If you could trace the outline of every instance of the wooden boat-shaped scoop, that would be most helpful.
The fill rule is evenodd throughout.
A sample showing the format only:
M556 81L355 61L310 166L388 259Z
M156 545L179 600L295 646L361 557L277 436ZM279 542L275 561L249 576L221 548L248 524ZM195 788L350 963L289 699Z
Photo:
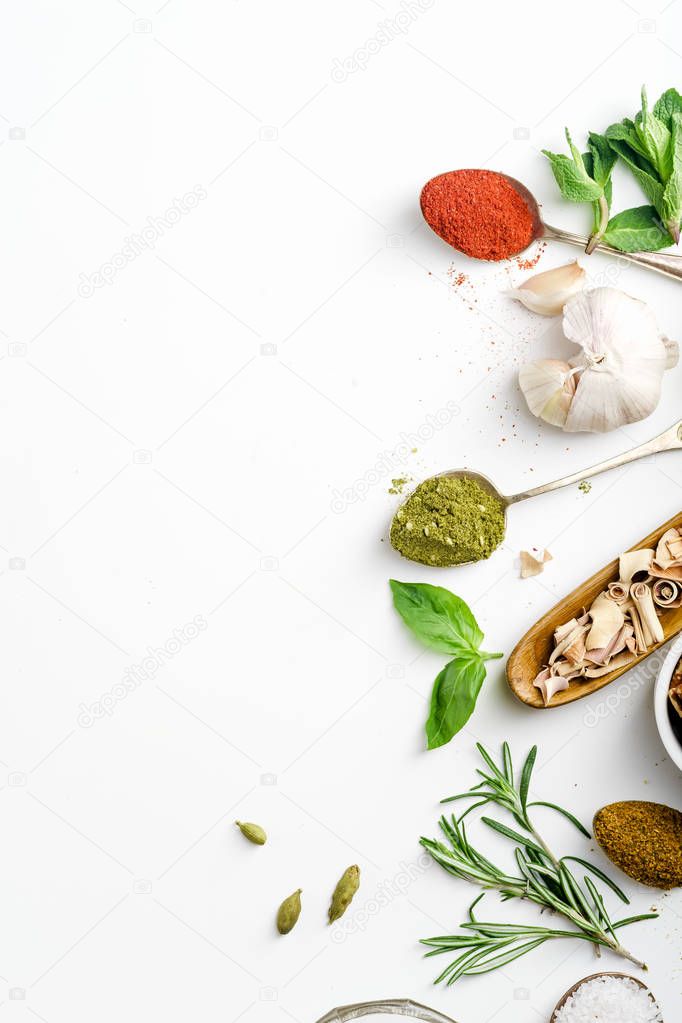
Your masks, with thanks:
M509 656L506 668L507 681L514 695L521 701L534 708L545 709L540 690L534 686L534 679L547 664L554 646L554 630L574 617L580 617L612 580L618 579L620 562L616 559L595 574L547 612L523 637ZM650 646L647 651L628 663L599 678L570 681L568 688L555 694L546 710L563 705L590 695L606 686L637 665L682 630L682 608L663 610L660 620L664 634L663 642ZM682 529L682 511L629 549L655 548L661 536L670 528Z

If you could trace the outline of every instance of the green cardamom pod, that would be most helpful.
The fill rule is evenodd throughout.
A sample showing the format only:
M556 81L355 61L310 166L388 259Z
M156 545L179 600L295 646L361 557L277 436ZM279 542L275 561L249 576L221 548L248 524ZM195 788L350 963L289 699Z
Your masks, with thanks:
M265 845L267 838L266 833L262 827L256 824L248 822L235 821L235 823L245 837L251 842L258 845Z
M332 897L329 909L329 922L330 924L341 917L346 911L359 887L360 881L360 871L358 865L352 865L346 870L337 884Z
M302 889L298 889L284 900L278 909L277 918L277 928L280 934L284 935L290 932L298 921L301 910L301 899L300 897Z

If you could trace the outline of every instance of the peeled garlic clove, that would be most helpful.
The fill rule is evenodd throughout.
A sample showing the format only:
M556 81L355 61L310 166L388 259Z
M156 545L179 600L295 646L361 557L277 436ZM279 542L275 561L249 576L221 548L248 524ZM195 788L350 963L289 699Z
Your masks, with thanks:
M584 287L586 280L586 273L576 260L563 266L534 275L526 280L517 288L508 290L507 294L521 302L526 308L541 315L554 316L561 313L567 301Z
M560 360L545 359L523 365L519 372L519 383L530 411L537 417L553 425L564 427L576 388L574 373L569 364Z

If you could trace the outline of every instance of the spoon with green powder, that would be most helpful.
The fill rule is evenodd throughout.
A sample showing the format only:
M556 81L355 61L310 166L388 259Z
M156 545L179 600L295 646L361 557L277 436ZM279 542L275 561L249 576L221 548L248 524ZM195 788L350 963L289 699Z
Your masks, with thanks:
M606 471L658 452L682 448L682 421L679 421L661 435L635 448L576 473L514 495L506 496L500 493L490 479L482 474L466 469L448 471L424 480L398 508L391 523L390 540L393 547L407 559L435 567L449 567L473 563L488 558L502 542L505 536L507 508L513 504L581 481Z

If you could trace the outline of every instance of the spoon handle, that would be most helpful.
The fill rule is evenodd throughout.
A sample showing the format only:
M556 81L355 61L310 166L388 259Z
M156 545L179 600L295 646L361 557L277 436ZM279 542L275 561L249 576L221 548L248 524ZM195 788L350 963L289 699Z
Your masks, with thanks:
M649 269L678 280L682 280L682 256L657 252L625 252L599 243L595 249ZM544 224L544 238L562 241L585 249L588 243L587 239L578 235Z
M378 1014L382 1013L422 1020L428 1023L456 1023L452 1019L428 1007L407 999L388 999L343 1006L333 1009L321 1018L317 1023L342 1023L373 1013Z
M505 498L507 503L511 504L555 490L618 467L655 453L682 448L682 421L679 421L663 433L639 446L597 464L587 469L517 494Z

